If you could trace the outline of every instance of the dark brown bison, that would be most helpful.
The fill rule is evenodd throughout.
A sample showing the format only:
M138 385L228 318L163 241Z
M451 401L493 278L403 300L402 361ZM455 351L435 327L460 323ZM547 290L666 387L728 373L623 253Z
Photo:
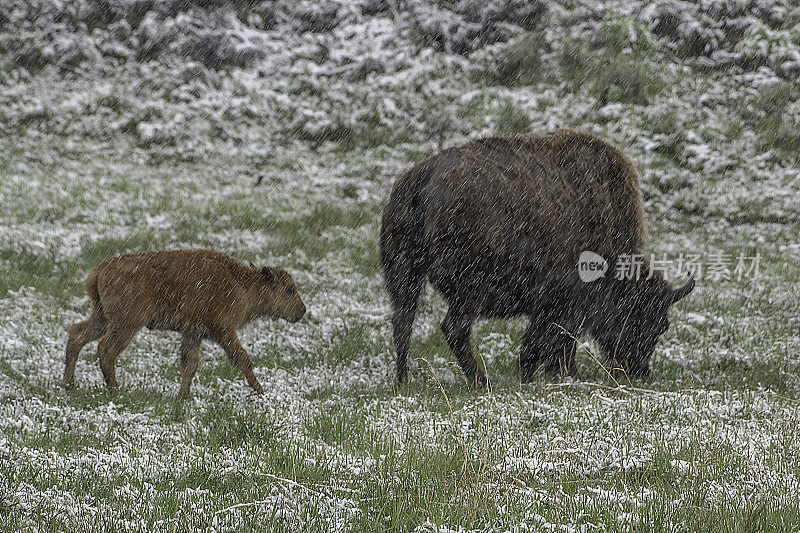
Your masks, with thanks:
M180 397L188 397L191 381L198 367L199 350L203 339L213 340L222 347L230 359L244 374L248 383L258 394L263 391L253 372L251 360L239 341L236 330L244 324L262 316L277 317L294 322L301 318L306 310L291 276L283 269L249 265L216 250L186 250L157 251L124 255L105 260L89 272L84 284L92 305L92 313L88 319L72 326L67 343L63 384L67 387L73 386L75 365L81 348L87 343L100 339L98 346L99 364L109 390L117 388L115 366L116 358L142 327L182 332L180 356L181 376Z
M440 328L469 381L479 385L487 382L472 353L469 336L475 318L530 316L520 355L521 378L528 379L538 370L573 372L577 335L593 336L614 366L631 375L646 375L656 341L668 327L667 309L693 289L693 280L676 290L657 273L651 277L646 263L638 279L613 275L618 258L642 253L644 226L639 177L631 161L618 149L596 136L571 130L560 130L545 134L480 139L436 154L410 168L395 184L383 214L379 249L385 282L392 303L394 339L397 352L397 381L405 381L411 332L419 298L427 278L450 305ZM578 257L586 250L604 257L613 270L594 282L582 282L578 274Z

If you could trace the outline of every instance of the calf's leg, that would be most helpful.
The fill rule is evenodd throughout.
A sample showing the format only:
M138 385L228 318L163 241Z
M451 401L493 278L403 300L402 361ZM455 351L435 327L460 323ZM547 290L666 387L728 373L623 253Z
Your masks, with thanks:
M179 394L180 398L184 399L188 397L191 383L199 364L199 352L202 342L202 338L189 334L184 333L180 349L181 382Z
M407 360L414 321L418 305L418 301L424 287L425 279L423 271L408 264L393 265L385 270L385 281L392 305L392 312L393 339L397 355L396 362L396 383L401 384L406 381L407 373Z
M417 297L420 292L415 290L416 294L395 300L393 303L393 315L392 319L393 333L393 338L397 354L396 365L396 382L399 384L405 383L407 376L407 360L414 321L417 308Z
M542 339L544 332L537 318L533 316L526 330L523 342L520 351L519 363L520 371L520 377L523 382L531 381L534 377L537 371L542 368L542 357L543 352Z
M81 349L88 343L100 339L104 334L106 330L107 322L101 311L95 308L87 320L74 324L70 330L65 352L65 368L62 383L65 388L70 388L74 386L74 372L77 360Z
M263 389L254 375L252 363L250 357L241 345L235 332L226 332L216 336L215 341L223 348L230 359L244 374L247 381L250 386L256 393L263 394Z
M109 390L116 390L118 387L116 376L115 367L117 357L131 341L133 337L144 324L110 324L105 334L101 339L98 345L98 357L100 367Z

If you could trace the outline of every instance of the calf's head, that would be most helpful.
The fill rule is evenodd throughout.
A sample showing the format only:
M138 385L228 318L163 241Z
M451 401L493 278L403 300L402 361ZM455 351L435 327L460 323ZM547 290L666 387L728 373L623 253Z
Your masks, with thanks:
M609 305L616 307L605 311L606 317L601 328L597 328L594 335L609 358L619 365L627 374L643 376L649 374L649 363L659 338L669 327L668 312L670 306L689 294L695 286L694 278L690 278L684 286L676 289L658 275L651 278L628 283L625 289L626 293L610 300Z
M285 270L278 268L262 267L260 271L262 278L261 288L264 305L263 314L284 319L291 322L295 322L301 319L306 312L306 308L296 289L295 283L291 276Z

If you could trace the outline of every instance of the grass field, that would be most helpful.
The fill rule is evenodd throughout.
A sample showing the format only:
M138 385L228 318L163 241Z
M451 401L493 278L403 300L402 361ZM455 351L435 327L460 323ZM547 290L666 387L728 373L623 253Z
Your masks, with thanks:
M800 48L800 24L743 36L736 51L769 38L774 52L734 72L698 68L651 33L624 2L610 4L602 18L564 12L550 29L528 28L505 44L488 45L462 57L448 48L432 51L423 29L387 27L389 18L359 19L329 37L358 59L371 38L382 55L397 52L406 65L374 74L358 72L336 79L314 72L342 60L336 51L317 68L306 59L280 65L274 79L244 69L228 72L193 96L198 80L174 81L168 66L141 62L115 73L88 71L76 75L46 68L27 77L3 58L0 136L0 531L654 531L797 531L800 527L800 177L797 154L798 83L780 72L779 50ZM576 376L519 382L517 355L526 321L479 321L471 339L493 385L489 391L471 391L438 329L446 307L429 287L417 318L407 386L393 387L394 351L377 250L380 215L394 180L416 160L479 135L547 130L568 125L599 133L624 149L640 168L648 226L648 254L760 256L759 277L715 279L706 271L694 292L671 311L671 326L656 348L650 378L617 383L591 340L581 339ZM76 370L76 390L59 387L68 327L90 311L81 283L90 268L106 257L130 251L210 246L254 263L287 268L310 312L298 323L259 321L240 332L266 393L255 397L220 349L205 343L189 401L178 401L178 334L143 331L118 358L119 393L106 392L92 344L85 348ZM268 44L298 55L312 53L318 36L262 31ZM604 41L600 47L574 35L588 23ZM391 24L407 23L404 11Z

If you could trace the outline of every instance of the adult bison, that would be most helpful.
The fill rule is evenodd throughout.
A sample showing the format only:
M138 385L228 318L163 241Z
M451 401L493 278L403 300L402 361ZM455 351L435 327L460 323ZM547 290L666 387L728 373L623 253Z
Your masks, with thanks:
M383 214L380 241L381 264L393 309L394 342L397 350L397 381L405 381L411 332L419 298L427 278L450 305L440 328L469 381L480 386L487 382L472 353L469 338L472 323L476 318L530 316L520 355L521 377L528 380L537 370L573 372L576 337L582 334L593 336L614 366L631 375L647 375L655 343L668 326L667 309L694 289L694 280L676 290L657 273L652 277L645 263L640 276L617 276L612 272L592 282L581 281L577 267L579 255L586 250L601 255L612 267L618 260L643 253L644 224L639 177L631 161L618 149L596 136L571 130L559 130L543 135L525 135L481 139L437 153L412 167L395 184Z

